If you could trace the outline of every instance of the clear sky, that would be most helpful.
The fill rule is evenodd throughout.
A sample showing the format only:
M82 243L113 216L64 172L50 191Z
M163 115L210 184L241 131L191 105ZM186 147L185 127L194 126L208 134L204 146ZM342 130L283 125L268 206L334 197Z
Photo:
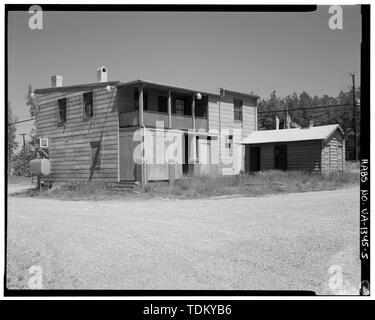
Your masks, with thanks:
M108 69L109 80L119 80L128 81L140 79L215 91L223 87L245 92L253 92L266 99L274 89L281 96L306 91L312 95L335 95L351 86L350 72L355 72L359 83L361 30L361 19L360 6L343 6L343 30L331 30L328 26L329 17L328 6L320 6L316 12L304 13L258 13L124 12L43 12L43 30L30 30L28 26L29 12L10 12L8 34L8 76L9 100L19 120L29 118L25 102L25 96L29 83L34 88L50 87L50 76L56 74L64 75L63 85L96 82L96 68L105 65ZM17 140L22 141L18 133L30 132L31 122L17 125Z

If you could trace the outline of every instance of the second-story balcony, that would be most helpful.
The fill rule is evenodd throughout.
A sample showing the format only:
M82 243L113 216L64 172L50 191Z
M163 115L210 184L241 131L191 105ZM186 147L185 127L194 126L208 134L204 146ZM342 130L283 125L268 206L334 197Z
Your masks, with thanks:
M187 90L173 90L169 87L162 87L152 84L143 84L139 85L121 88L118 93L118 106L120 127L131 127L143 125L147 127L162 127L172 129L180 129L185 130L192 129L208 131L208 94L202 94Z
M195 129L197 130L202 129L208 132L208 119L203 117L195 117L195 127L194 124L194 117L190 115L181 115L171 114L171 123L169 124L169 113L145 110L143 112L143 124L147 127L161 127L175 129ZM139 110L133 110L135 111L125 112L120 114L120 127L130 127L139 125Z

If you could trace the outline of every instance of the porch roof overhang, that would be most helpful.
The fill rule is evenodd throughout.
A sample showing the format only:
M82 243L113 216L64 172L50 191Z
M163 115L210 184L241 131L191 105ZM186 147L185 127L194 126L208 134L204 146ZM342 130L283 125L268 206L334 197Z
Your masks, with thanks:
M206 90L202 90L190 88L176 86L162 83L139 79L140 80L136 80L128 82L123 82L118 85L118 87L127 87L138 86L143 85L161 89L175 91L183 93L195 94L198 93L216 96L219 96L219 93L211 92Z
M132 81L126 82L118 80L105 82L98 82L82 84L57 87L51 87L36 89L34 91L35 94L46 94L56 92L65 92L85 90L90 90L93 88L103 87L108 86L112 86L120 88L123 87L130 87L143 85L161 89L175 91L180 93L191 94L195 94L199 93L212 96L219 97L222 95L216 92L191 88L182 87L168 84L145 80L143 79L139 79ZM250 97L256 99L260 98L257 95L240 92L227 89L220 88L220 92L224 92L231 93L235 95L240 95Z

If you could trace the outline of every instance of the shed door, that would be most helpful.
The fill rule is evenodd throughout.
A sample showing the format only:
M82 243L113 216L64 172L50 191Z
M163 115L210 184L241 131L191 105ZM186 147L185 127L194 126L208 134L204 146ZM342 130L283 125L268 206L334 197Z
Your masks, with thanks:
M287 163L287 145L275 145L274 151L275 163L275 169L286 170L288 166Z
M245 170L247 173L260 171L260 147L254 147L246 146L245 151Z

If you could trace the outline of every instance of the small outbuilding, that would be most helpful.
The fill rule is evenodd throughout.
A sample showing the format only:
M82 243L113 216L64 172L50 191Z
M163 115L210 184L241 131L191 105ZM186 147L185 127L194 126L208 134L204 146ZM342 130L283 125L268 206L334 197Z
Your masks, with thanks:
M255 131L248 135L242 142L245 146L245 172L251 172L274 169L287 170L305 170L326 173L333 171L343 171L345 167L345 142L343 130L337 123L333 125L317 126L312 126L305 128L298 128L274 130Z

